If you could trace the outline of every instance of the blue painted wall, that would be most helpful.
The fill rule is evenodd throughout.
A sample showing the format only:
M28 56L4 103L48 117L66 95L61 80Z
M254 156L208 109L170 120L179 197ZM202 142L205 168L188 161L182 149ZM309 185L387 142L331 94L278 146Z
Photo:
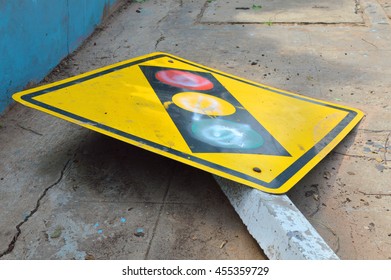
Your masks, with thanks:
M39 82L65 57L77 48L93 31L101 21L104 14L111 9L112 5L120 0L4 0L0 0L0 114L11 102L11 95L15 92L22 90L29 82Z

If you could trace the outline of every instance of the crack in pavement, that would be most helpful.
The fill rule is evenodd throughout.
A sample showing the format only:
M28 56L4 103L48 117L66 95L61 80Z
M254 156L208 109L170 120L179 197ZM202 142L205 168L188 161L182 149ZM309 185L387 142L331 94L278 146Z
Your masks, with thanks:
M361 131L375 133L381 133L386 132L391 133L391 130L386 129L384 130L380 130L366 129L362 129L358 128L359 131Z
M361 191L357 191L360 193L367 196L391 196L391 194L389 193L368 193Z
M317 202L316 205L316 209L311 213L307 215L311 218L315 215L315 214L319 212L321 204L321 198L318 186L316 185L312 185L311 187L315 189L315 194L319 195L318 196L318 199L313 199Z
M169 17L172 12L170 11L168 11L167 14L157 21L156 25L156 29L159 31L160 35L160 36L156 41L155 45L155 49L156 51L159 44L159 43L165 40L164 32L161 27L162 22L163 22ZM182 7L183 2L182 4L180 1L179 5L181 5L178 7Z
M340 239L338 234L329 226L313 218L309 217L308 220L313 223L315 223L322 227L332 234L336 240L335 241L336 245L333 247L337 247L334 250L335 254L337 254L339 252L340 248Z
M364 159L370 161L377 161L377 159L375 158L370 157L362 155L360 155L348 154L336 151L332 151L333 154L335 154L348 157L359 158ZM387 163L389 160L388 161L386 157L384 154L385 159L383 160L385 165L389 165ZM385 167L385 169L390 169L389 167ZM387 154L387 149L386 152Z
M348 154L336 151L332 151L332 153L344 156L357 158L361 158L369 160L375 160L375 158L367 157L369 156L360 155Z
M23 221L19 223L16 227L17 232L12 239L12 240L9 244L7 249L3 252L0 253L0 258L1 258L6 255L11 253L15 247L18 238L22 232L21 230L21 226L27 222L38 210L40 206L41 200L45 197L49 190L53 188L55 186L60 183L64 176L65 171L69 165L72 159L68 159L61 171L59 178L52 184L45 188L44 192L41 195L37 200L35 208L31 211L29 215L25 217Z
M389 137L390 139L391 131L390 134L389 132L385 141L384 150L384 159L386 165L388 160L387 159L388 147Z
M165 37L161 31L161 35L157 40L155 44L155 50L157 50L158 45L160 42L165 40Z
M199 14L196 17L195 23L201 23L201 20L208 6L208 1L206 1L204 5L202 7Z
M44 135L32 129L28 128L25 127L19 124L17 124L18 127L22 129L30 132L39 136L43 136Z
M157 229L159 225L159 222L161 218L164 207L166 204L166 202L169 190L173 180L175 172L174 173L175 167L176 166L172 166L171 174L169 175L167 185L165 192L163 196L162 203L160 206L157 218L153 227L151 238L149 242L148 247L144 256L144 260L147 260L149 257L150 250L152 246L153 241L156 234Z

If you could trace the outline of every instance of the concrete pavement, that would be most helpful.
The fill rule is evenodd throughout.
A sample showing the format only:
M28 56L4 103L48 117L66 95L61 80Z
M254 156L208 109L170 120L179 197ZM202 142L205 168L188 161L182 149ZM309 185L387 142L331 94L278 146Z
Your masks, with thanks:
M45 83L57 80L153 51L164 51L245 78L312 97L356 107L368 115L349 136L324 160L289 192L289 196L341 259L386 259L391 257L390 202L390 154L391 116L390 97L391 31L385 1L312 1L298 1L288 7L278 0L274 6L267 2L261 5L276 17L265 15L259 6L244 0L238 7L233 0L223 5L218 1L150 1L126 4L107 21L76 53L66 60L45 79ZM2 259L264 259L263 252L251 237L223 194L209 174L141 150L20 105L15 105L0 120L0 225L0 254ZM299 19L297 11L305 8L306 12Z

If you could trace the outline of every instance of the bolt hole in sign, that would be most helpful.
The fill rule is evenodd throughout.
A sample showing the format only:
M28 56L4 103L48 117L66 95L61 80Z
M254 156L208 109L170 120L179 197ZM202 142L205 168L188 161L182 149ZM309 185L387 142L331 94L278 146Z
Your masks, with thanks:
M20 103L164 156L269 193L284 193L291 188L338 144L353 128L363 116L362 111L288 92L250 81L194 63L172 55L163 53L154 53L102 68L58 82L14 94L13 98Z

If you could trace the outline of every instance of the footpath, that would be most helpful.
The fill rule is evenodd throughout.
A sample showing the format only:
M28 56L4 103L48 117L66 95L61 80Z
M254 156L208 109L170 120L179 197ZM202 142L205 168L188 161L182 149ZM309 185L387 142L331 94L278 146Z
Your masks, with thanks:
M230 1L150 0L142 3L127 3L111 16L87 41L82 47L59 65L42 83L48 83L151 52L162 51L244 78L307 96L357 108L365 112L366 116L358 125L334 150L287 194L340 259L391 259L391 192L390 188L391 174L391 45L390 9L386 1L365 0L361 1L276 1L272 4L266 1ZM0 259L266 259L263 251L251 236L224 194L210 174L148 152L15 103L0 119Z

